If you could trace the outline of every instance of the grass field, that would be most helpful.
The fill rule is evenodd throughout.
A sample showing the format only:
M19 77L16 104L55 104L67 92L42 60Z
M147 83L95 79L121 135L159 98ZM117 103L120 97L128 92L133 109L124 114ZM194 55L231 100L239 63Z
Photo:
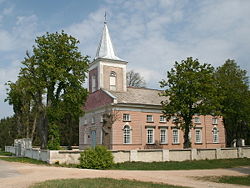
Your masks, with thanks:
M248 158L243 158L241 159L229 159L209 160L201 160L193 161L173 162L153 162L149 163L141 162L128 162L115 164L112 168L112 169L127 170L181 170L202 169L208 169L227 168L231 168L241 166L250 166L250 159Z
M4 152L6 153L5 155L2 153L0 153L0 160L3 160L11 162L16 162L27 163L43 165L49 165L46 162L37 160L24 157L19 157L9 156L8 153Z
M93 179L71 179L55 180L51 180L36 184L30 187L31 188L91 188L141 188L181 188L180 186L176 186L164 184L156 184L148 182L144 182L127 180L118 180L107 178L95 178Z
M222 177L210 176L201 177L195 178L199 180L210 181L220 183L236 184L241 185L245 185L250 186L250 175L246 176L220 176Z
M0 156L12 156L12 154L8 152L2 151L0 151Z

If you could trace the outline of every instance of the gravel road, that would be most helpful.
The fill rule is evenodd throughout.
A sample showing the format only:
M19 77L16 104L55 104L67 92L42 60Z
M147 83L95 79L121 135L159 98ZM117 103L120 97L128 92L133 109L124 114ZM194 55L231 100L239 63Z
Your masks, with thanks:
M232 188L240 187L243 188L248 186L241 186L226 184L220 184L216 183L196 180L192 177L197 176L221 176L225 175L232 176L241 176L250 174L250 166L248 167L225 169L199 170L181 170L159 171L136 171L114 170L96 170L80 169L72 168L56 167L39 165L27 164L12 162L7 162L0 159L0 188L26 188L35 183L53 179L78 178L88 178L105 177L119 179L136 179L134 180L162 183L199 188L225 188L223 187Z

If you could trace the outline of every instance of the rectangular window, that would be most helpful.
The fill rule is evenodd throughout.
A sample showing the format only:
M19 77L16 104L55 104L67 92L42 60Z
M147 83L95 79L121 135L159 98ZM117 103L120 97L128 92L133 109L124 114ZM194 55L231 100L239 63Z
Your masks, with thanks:
M196 129L195 132L195 143L202 143L202 134L201 129Z
M112 76L110 76L110 90L116 90L116 77Z
M201 117L195 117L194 119L194 123L201 123L200 118Z
M147 144L154 144L154 129L152 128L148 128L147 131Z
M217 125L218 123L218 119L216 118L212 118L212 123L213 125Z
M123 121L130 121L130 114L123 114Z
M101 115L100 118L100 123L103 123L103 115Z
M215 128L213 130L213 143L219 143L219 137L218 130L219 129Z
M179 144L179 133L178 129L173 129L173 144Z
M84 125L87 125L87 119L85 117L84 121Z
M126 125L123 130L124 132L124 136L123 134L124 140L124 144L130 144L131 142L131 130L129 126L127 125Z
M92 117L91 122L93 125L95 123L95 119L96 118Z
M96 78L94 74L92 77L92 92L96 91L97 90L96 85Z
M160 129L160 143L162 144L166 144L167 142L167 129Z
M87 144L88 136L85 132L84 137L84 144Z
M147 122L153 122L153 116L151 115L147 115L146 118L147 118Z
M160 115L160 122L166 122L166 117L162 115L161 117Z

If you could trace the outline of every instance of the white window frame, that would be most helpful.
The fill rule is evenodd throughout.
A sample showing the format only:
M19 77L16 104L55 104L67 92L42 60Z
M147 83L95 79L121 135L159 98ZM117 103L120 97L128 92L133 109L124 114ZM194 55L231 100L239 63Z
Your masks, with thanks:
M92 92L96 91L97 90L96 85L96 76L94 75L92 75Z
M173 138L172 143L175 144L179 144L179 129L176 129L176 128L172 130L172 140ZM175 134L176 133L178 134Z
M111 90L115 91L117 89L116 85L117 85L116 81L117 83L116 79L117 77L115 72L113 71L111 71L109 79L109 83L110 89Z
M153 122L153 115L146 115L146 118L147 122ZM150 117L150 118L149 119L149 117Z
M197 124L201 123L200 117L194 117L194 123L198 123Z
M87 118L85 118L84 121L84 125L87 125Z
M104 119L102 114L100 117L100 123L103 123L103 119Z
M125 125L123 128L123 144L131 144L132 142L132 135L131 137L132 133L132 130L130 126L129 125Z
M160 144L167 144L168 142L168 132L167 128L160 128ZM161 138L165 138L165 141L161 141L164 140Z
M131 121L130 116L131 115L126 113L124 114L123 115L123 121L126 122Z
M213 125L217 125L218 123L218 118L212 118L212 123Z
M160 117L160 122L166 122L166 116L162 115Z
M154 136L154 128L147 128L147 144L154 144L155 143ZM151 132L149 135L149 130Z
M83 144L88 144L88 134L86 133L84 133L83 138L84 136L83 140Z
M91 123L94 124L95 122L95 117L92 117L91 119Z
M213 133L213 143L219 143L219 131L217 127L215 127L213 128L212 133ZM216 136L217 140L215 139ZM215 131L216 130L216 132ZM216 134L215 134L216 133Z
M200 129L195 129L195 143L202 143L202 130ZM198 133L198 134L197 135L197 133Z

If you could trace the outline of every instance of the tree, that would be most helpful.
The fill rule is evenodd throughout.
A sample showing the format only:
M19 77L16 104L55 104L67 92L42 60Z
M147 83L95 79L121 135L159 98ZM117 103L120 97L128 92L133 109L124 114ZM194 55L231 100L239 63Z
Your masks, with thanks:
M15 139L17 135L17 127L15 121L16 123L16 118L14 117L9 117L1 119L0 120L0 149L4 150L4 147L7 146L13 145Z
M146 86L146 83L144 79L140 74L135 72L132 70L126 73L128 74L126 74L127 80L127 85L129 86L141 88Z
M34 114L33 107L32 95L31 94L32 91L28 84L27 80L23 77L19 77L19 79L14 83L8 82L7 85L8 85L10 89L8 89L7 98L5 101L8 101L10 105L13 105L13 110L15 114L15 116L17 127L17 137L19 137L24 138L22 137L30 138L33 140L35 132L36 126L36 120L37 116Z
M215 77L218 84L219 91L218 95L222 96L220 103L223 106L222 111L223 119L226 132L226 141L228 146L230 146L233 140L243 138L247 139L250 129L249 130L250 120L250 94L248 82L247 71L240 68L234 60L228 59L222 66L218 67L215 73Z
M104 112L102 116L103 120L102 129L103 132L102 137L102 144L108 148L108 149L112 149L110 143L111 145L112 128L113 125L115 121L120 120L121 116L120 118L121 115L118 110L115 109L111 107L106 107Z
M49 140L50 146L54 144L58 146L59 126L66 130L70 130L72 125L73 120L78 119L83 112L82 108L87 96L87 89L82 86L87 76L88 66L89 61L87 56L82 56L78 49L77 44L80 42L73 37L66 34L62 31L61 33L53 33L51 34L47 33L35 40L36 44L33 48L33 55L26 54L26 57L22 63L23 65L19 74L19 79L21 78L25 79L27 85L30 89L31 100L33 105L33 108L37 115L37 126L40 137L41 144L41 148L46 148ZM11 101L12 97L9 95L8 101Z
M168 120L174 116L176 117L175 122L177 127L182 129L184 132L184 148L187 148L191 146L188 135L190 130L193 126L192 119L195 114L218 114L217 108L221 107L217 104L219 99L216 95L216 90L214 76L213 78L214 68L209 64L200 64L197 59L193 60L191 56L185 60L182 60L181 63L175 62L174 68L167 72L167 80L162 80L160 83L161 87L166 87L166 88L162 95L168 97L168 100L162 102L163 108L163 112L166 116Z

